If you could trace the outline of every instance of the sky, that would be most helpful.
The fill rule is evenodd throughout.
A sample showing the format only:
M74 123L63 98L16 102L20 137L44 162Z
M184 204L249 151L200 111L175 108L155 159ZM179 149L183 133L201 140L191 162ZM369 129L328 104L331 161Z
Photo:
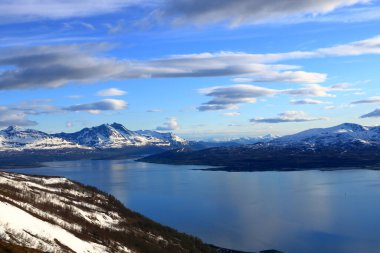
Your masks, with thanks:
M133 0L83 1L65 0L1 0L0 5L0 117L0 129L12 125L36 129L50 133L63 132L74 132L86 127L115 122L121 123L131 130L145 129L172 132L189 139L252 137L268 134L285 135L316 127L327 127L349 122L370 126L379 124L380 110L380 30L380 1L374 0L185 0Z

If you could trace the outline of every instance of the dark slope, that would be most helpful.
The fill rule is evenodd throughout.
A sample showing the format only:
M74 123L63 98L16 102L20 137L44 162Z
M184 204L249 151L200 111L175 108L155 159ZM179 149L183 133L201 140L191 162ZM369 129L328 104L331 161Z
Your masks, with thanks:
M195 151L185 149L169 151L142 158L140 161L153 163L172 164L222 166L217 168L210 168L210 170L244 171L295 170L328 168L373 167L380 167L380 148L374 147L367 147L353 148L349 149L336 147L327 147L320 149L314 149L294 147L279 147L256 145L251 146L227 147L214 148Z

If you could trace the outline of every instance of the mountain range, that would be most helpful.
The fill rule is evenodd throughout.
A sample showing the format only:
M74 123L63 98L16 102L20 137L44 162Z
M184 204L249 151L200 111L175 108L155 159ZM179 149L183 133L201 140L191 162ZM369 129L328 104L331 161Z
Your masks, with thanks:
M300 146L316 148L336 146L336 147L353 146L359 147L362 146L380 146L380 126L369 127L351 123L344 123L333 127L325 128L317 128L311 129L294 134L281 137L272 140L268 145L277 146L275 145L284 146Z
M201 150L193 150L189 148L183 148L152 155L141 159L141 161L156 163L181 164L191 164L217 166L211 170L248 171L283 170L348 167L365 167L378 168L380 165L380 127L376 126L372 127L368 127L350 123L345 123L337 126L326 128L317 128L308 130L298 133L277 138L270 141L247 145L218 147Z
M111 124L105 124L90 128L86 128L74 133L67 133L49 134L39 131L31 129L24 130L18 127L12 126L0 131L0 151L43 150L76 149L117 149L129 147L138 147L151 146L167 148L174 148L188 145L188 141L181 138L172 133L162 133L154 131L133 131L126 129L123 125L116 123Z
M279 137L268 135L263 137L235 139L227 141L188 141L172 133L165 133L148 130L132 131L117 123L113 123L83 129L74 133L68 133L48 134L40 131L29 129L23 130L16 127L9 127L0 131L0 162L4 167L15 166L35 166L41 162L60 160L95 159L111 159L135 157L145 155L141 160L147 162L174 164L197 164L217 166L222 166L230 170L253 170L294 169L324 167L379 166L380 162L380 126L369 127L351 123L345 123L334 127L309 129L295 134Z
M18 127L12 126L0 131L0 151L40 150L59 149L117 149L129 147L140 147L151 146L172 149L186 147L190 147L196 149L200 149L223 146L230 146L253 145L256 147L266 146L277 147L295 147L316 148L336 146L336 147L351 146L376 146L380 145L380 126L368 127L357 124L349 123L345 123L337 126L326 128L317 128L311 129L294 134L281 137L273 135L268 135L256 137L248 137L224 140L192 141L188 141L172 133L166 133L149 130L141 130L133 131L118 123L104 124L89 128L85 128L77 132L71 133L64 133L50 134L36 130L30 129L22 129Z

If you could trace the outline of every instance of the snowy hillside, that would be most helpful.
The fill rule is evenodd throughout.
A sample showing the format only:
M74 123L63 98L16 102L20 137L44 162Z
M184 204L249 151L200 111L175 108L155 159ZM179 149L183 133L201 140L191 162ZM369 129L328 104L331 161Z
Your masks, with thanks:
M319 128L307 130L299 133L278 138L272 141L270 144L287 146L288 145L292 145L315 146L331 146L360 145L380 145L380 127L367 127L356 124L350 123L345 123L340 125L328 128Z
M0 172L0 241L29 248L37 249L43 252L76 252L80 253L135 252L191 252L215 252L209 246L205 245L199 240L177 232L147 219L142 216L127 209L113 197L100 192L93 188L85 187L63 178L40 177L28 176L10 173Z
M58 137L52 136L43 132L35 130L29 129L23 130L16 127L12 126L0 131L0 150L4 151L7 150L18 150L41 149L63 149L86 148L76 143L71 142Z

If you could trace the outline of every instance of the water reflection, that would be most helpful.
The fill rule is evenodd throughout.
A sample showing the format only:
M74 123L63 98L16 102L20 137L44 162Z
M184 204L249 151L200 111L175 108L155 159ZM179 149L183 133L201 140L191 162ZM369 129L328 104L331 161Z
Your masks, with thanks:
M65 176L77 181L95 186L116 196L130 208L164 224L198 236L208 242L227 247L250 251L257 251L269 248L275 248L291 253L355 253L359 252L374 253L380 252L380 243L377 238L380 233L380 220L379 216L380 206L380 172L367 170L332 171L276 172L236 173L199 171L200 166L175 166L140 163L129 160L118 160L114 161L81 161L48 163L48 167L17 171L37 174Z

